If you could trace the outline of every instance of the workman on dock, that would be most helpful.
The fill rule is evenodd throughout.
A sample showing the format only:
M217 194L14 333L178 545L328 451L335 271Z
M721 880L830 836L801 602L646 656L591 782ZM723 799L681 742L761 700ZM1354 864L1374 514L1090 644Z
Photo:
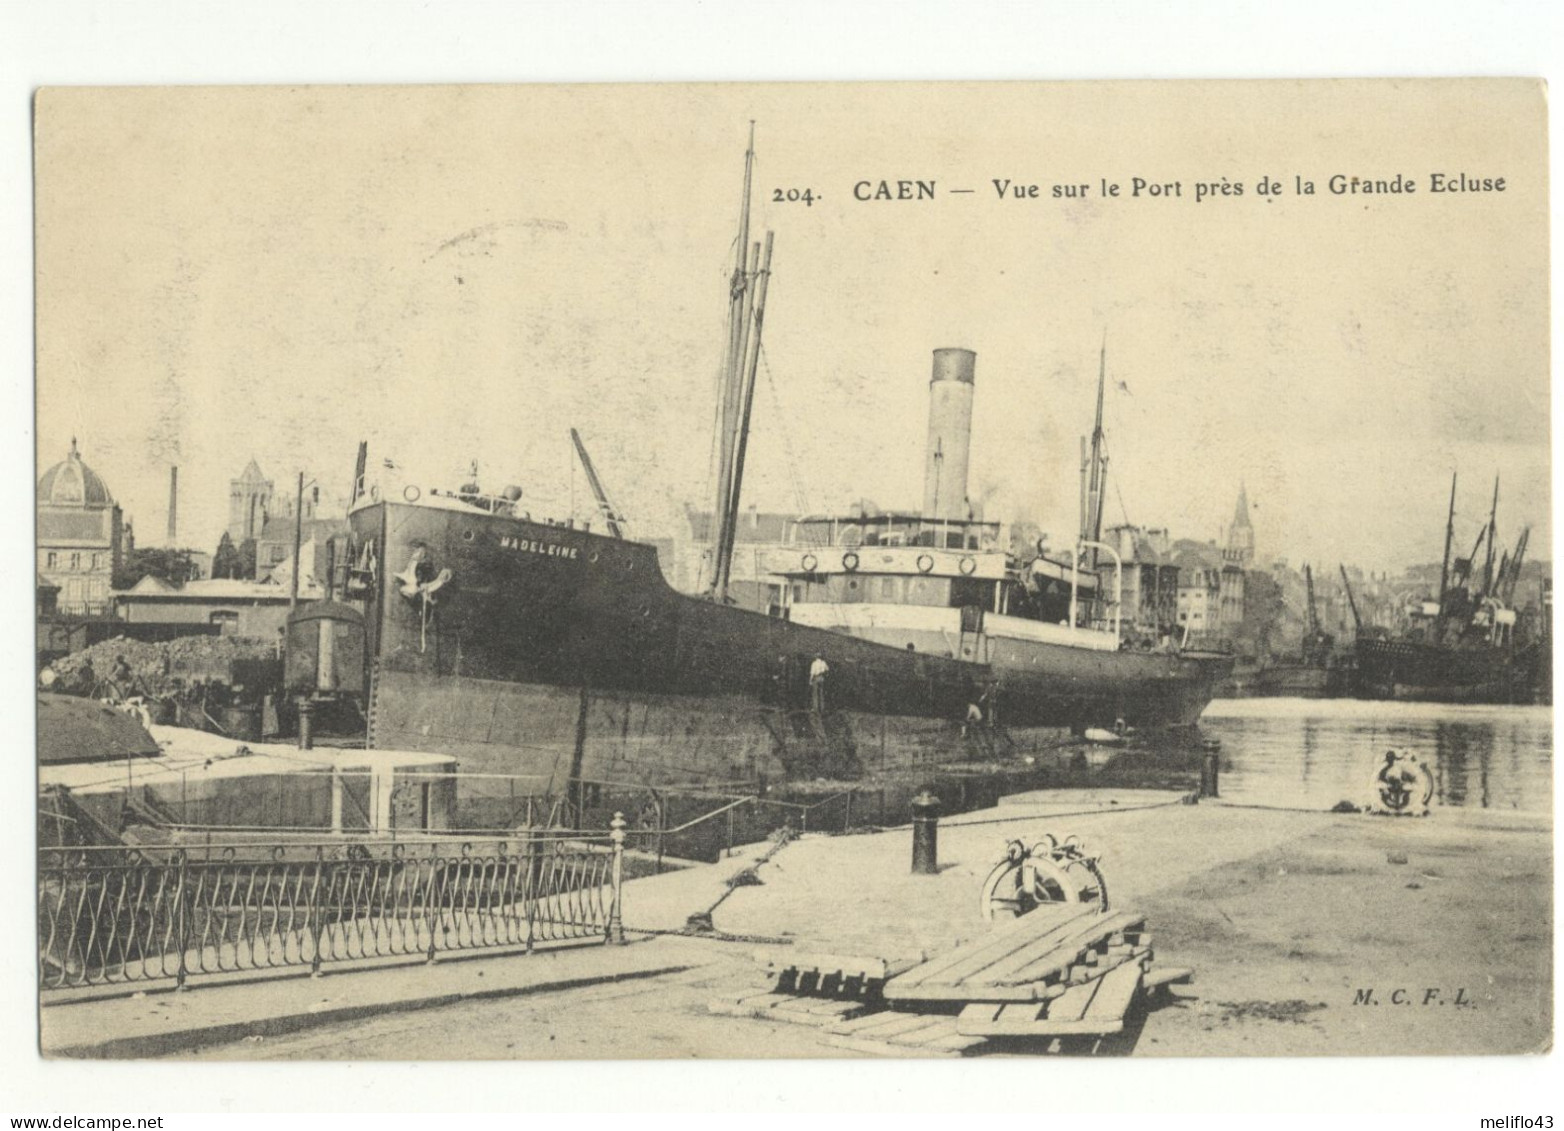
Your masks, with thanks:
M820 654L816 654L810 666L809 673L809 681L811 693L811 707L818 714L823 714L825 707L825 682L829 670L829 666Z

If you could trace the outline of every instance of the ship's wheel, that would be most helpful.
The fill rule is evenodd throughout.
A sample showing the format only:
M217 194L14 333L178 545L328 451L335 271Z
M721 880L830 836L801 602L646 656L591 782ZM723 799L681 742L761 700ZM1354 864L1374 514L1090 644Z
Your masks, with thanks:
M1061 843L1050 835L1028 848L1019 840L1009 842L1005 857L990 872L981 889L979 910L986 919L1009 919L1025 914L1044 904L1074 903L1093 904L1099 912L1108 910L1107 886L1096 857L1085 850L1077 838L1071 837Z

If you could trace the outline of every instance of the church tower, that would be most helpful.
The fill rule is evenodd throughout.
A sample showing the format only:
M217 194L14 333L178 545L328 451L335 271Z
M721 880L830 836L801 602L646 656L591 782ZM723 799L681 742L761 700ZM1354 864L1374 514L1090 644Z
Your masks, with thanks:
M1228 529L1223 556L1225 562L1245 568L1252 566L1255 556L1255 535L1250 519L1246 488L1241 484L1232 525Z
M272 509L274 483L265 477L253 456L241 476L230 481L230 512L227 533L236 546L248 539L258 538Z

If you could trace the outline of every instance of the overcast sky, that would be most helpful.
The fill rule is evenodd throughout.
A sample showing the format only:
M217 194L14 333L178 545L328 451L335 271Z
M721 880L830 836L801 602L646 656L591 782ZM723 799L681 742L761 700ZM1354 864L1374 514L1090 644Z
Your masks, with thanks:
M919 505L931 350L952 345L978 352L972 483L992 518L1034 517L1062 543L1077 521L1079 436L1090 429L1099 348L1106 333L1110 467L1107 517L1215 539L1246 482L1262 554L1380 569L1439 558L1451 470L1460 469L1457 540L1471 542L1500 473L1502 541L1532 523L1534 556L1550 553L1545 101L1534 83L1168 85L52 90L37 100L38 460L47 467L75 437L151 545L165 535L168 466L180 465L180 541L210 551L227 519L227 485L252 455L284 491L300 469L344 494L359 438L426 486L454 486L474 458L486 485L522 484L538 513L589 512L566 432L578 426L611 493L642 536L667 532L683 504L706 499L711 423L748 121L757 124L756 229L774 228L777 241L745 498L767 510L832 510L862 496L888 508ZM855 183L933 181L932 201L858 202ZM1415 182L1412 195L1332 195L1331 175ZM1430 193L1433 173L1505 179L1504 192ZM1183 185L1181 198L1131 198L1133 178ZM1195 202L1195 184L1226 178L1245 194ZM1037 199L997 199L994 179L1041 186ZM774 202L775 189L812 189L815 204ZM1052 185L1085 183L1085 199L1054 200ZM1254 192L1262 174L1286 190L1268 203ZM1315 197L1294 194L1296 175L1316 183ZM1103 199L1102 179L1122 183L1122 197Z

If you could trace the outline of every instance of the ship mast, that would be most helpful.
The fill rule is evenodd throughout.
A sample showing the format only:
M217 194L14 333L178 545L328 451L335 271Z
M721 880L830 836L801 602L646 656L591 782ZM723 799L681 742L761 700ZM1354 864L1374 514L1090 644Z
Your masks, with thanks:
M1456 489L1457 473L1453 472L1447 527L1439 590L1437 599L1438 603L1434 636L1436 640L1442 639L1446 594L1449 576L1450 556L1453 537L1453 523Z
M1306 563L1304 567L1304 574L1306 585L1307 600L1306 613L1307 643L1306 648L1312 648L1319 633L1319 625L1317 613L1314 584L1310 565Z
M1104 435L1103 420L1104 404L1106 332L1104 334L1099 363L1099 378L1094 429L1092 434L1089 461L1089 480L1086 488L1087 506L1082 518L1081 541L1100 541L1102 513L1106 476L1106 460L1102 453ZM1092 568L1098 563L1095 546L1092 550Z
M1485 598L1491 593L1494 579L1493 572L1496 547L1496 522L1497 506L1499 495L1499 476L1496 474L1492 506L1487 532L1488 542L1486 556L1482 594Z
M727 601L745 452L760 345L760 330L764 310L765 280L769 278L772 235L767 233L763 265L760 242L750 243L750 219L754 158L754 124L751 120L745 168L735 269L730 282L729 334L723 372L717 442L718 468L711 549L712 567L708 596L721 604Z
M728 589L738 518L738 512L761 341L761 334L772 259L773 233L768 231L753 290L752 325L746 327L745 341L746 355L741 381L741 408L734 452L733 485L725 523L726 541L719 547L718 560L717 597L725 601Z

